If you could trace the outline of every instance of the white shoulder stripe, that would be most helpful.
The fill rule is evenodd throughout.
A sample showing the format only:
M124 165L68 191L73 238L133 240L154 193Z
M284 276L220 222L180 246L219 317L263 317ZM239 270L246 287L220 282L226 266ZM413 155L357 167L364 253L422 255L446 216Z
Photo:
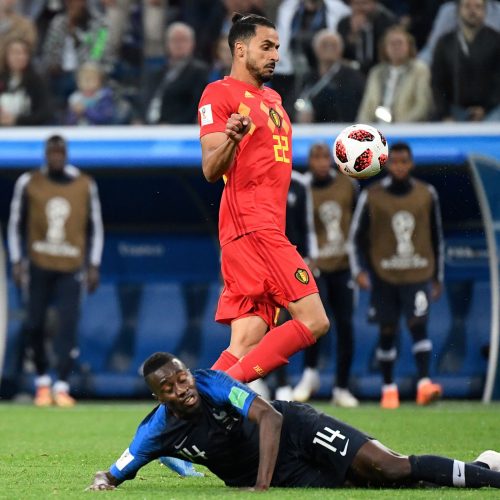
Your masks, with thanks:
M104 242L104 235L101 208L96 181L91 180L89 187L90 205L90 220L92 229L89 253L89 258L90 264L97 267L100 266Z
M10 261L13 263L19 262L22 258L22 252L21 221L21 216L23 211L24 193L26 186L31 179L33 173L27 172L22 174L16 182L10 207L10 213L7 231L7 237Z

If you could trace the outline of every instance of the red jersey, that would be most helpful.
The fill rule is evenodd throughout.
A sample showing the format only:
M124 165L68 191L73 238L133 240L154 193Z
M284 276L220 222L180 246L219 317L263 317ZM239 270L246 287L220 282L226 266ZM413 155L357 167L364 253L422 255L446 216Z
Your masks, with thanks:
M281 103L281 99L278 93L268 87L258 88L230 77L211 83L206 87L199 104L200 137L213 132L224 132L228 118L233 112L252 117L252 125L250 130L238 145L233 163L226 173L226 182L221 201L219 216L219 238L221 246L245 234L262 229L278 229L284 233L286 221L286 205L292 169L292 152L291 123Z

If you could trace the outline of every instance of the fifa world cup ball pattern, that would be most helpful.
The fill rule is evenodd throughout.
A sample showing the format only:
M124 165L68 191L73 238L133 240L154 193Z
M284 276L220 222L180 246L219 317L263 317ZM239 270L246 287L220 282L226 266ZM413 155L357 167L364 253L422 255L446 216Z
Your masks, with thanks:
M363 124L355 124L347 127L340 132L335 140L333 148L333 154L335 162L342 173L351 177L361 179L371 177L379 172L386 162L388 157L388 147L387 142L383 134L377 129L371 126Z

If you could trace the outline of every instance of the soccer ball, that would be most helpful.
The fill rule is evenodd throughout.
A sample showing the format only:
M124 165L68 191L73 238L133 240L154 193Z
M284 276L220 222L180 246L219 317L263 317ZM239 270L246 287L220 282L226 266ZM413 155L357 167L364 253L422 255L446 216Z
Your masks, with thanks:
M388 147L386 139L380 131L371 126L363 124L357 124L346 127L338 134L333 147L333 151L334 159L340 171L348 176L359 179L367 178L375 175L379 172L386 162L388 157Z

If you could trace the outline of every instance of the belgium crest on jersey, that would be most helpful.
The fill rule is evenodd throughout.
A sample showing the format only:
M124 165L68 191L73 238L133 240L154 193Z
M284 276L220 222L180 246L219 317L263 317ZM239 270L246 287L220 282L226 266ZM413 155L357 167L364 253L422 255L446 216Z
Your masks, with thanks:
M281 117L275 109L271 108L269 110L269 115L276 127L281 128L282 124L282 119Z
M295 273L295 277L297 280L303 284L308 284L309 282L309 276L308 272L304 269L300 268L298 268Z

